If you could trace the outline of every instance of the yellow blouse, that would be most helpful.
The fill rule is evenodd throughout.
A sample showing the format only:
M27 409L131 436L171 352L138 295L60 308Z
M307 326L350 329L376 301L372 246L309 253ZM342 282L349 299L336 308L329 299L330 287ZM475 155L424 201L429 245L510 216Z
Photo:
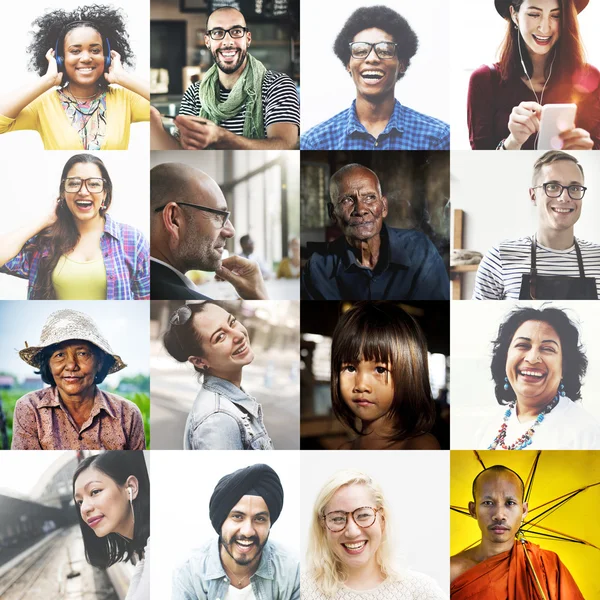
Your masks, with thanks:
M106 300L107 285L106 270L103 257L93 261L81 263L73 260L64 255L59 260L52 274L52 281L57 300Z
M45 149L56 150L84 150L83 146L78 134L69 122L60 101L57 91L53 88L40 96L23 109L15 120L0 114L0 134L20 130L35 130L40 133ZM110 86L106 95L106 116L107 120L106 135L101 150L122 150L128 148L130 136L130 123L149 120L149 102L142 97L124 88Z

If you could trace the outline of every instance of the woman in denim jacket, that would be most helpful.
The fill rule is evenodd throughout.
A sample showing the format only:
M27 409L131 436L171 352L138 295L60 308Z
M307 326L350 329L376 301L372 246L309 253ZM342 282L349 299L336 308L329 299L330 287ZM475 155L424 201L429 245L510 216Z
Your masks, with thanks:
M168 329L164 336L164 346L171 356L180 362L190 362L198 373L203 375L202 387L185 424L184 449L206 449L265 450L274 449L264 425L261 405L241 388L242 368L254 361L254 353L251 347L247 330L234 316L213 302L206 301L179 307L171 317Z

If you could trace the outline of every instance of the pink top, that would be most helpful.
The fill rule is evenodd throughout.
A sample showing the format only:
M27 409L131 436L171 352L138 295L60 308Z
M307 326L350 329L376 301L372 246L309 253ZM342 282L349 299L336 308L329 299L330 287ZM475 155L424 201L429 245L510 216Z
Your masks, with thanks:
M139 409L134 403L114 394L108 393L96 388L96 394L90 416L79 429L62 401L56 387L48 387L25 395L16 402L13 418L13 433L12 450L42 449L46 450L83 449L93 450L100 449L141 450L145 449L145 437L142 416Z

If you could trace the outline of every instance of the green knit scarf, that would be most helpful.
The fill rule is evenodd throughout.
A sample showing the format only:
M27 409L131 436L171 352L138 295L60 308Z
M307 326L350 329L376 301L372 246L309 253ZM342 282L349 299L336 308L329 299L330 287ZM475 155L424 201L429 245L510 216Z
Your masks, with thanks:
M219 90L220 90L217 65L213 64L202 79L199 88L199 99L201 103L200 117L208 119L218 124L237 116L246 107L243 131L243 136L252 139L264 139L264 128L262 104L262 83L267 70L261 62L248 54L246 67L240 77L235 84L225 102L219 103Z

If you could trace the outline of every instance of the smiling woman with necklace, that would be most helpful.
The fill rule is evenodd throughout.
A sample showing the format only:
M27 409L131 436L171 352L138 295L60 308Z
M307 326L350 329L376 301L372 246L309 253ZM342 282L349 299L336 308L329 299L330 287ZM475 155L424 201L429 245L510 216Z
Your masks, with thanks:
M494 345L491 367L497 401L503 408L501 413L479 430L474 448L495 450L550 449L600 449L600 425L576 401L581 399L581 383L586 371L588 362L581 346L577 327L562 310L550 307L534 308L516 308L500 326Z
M8 94L0 95L0 133L21 130L38 130L46 149L74 149L97 150L128 149L131 122L149 121L149 84L124 69L123 64L133 65L134 58L125 25L125 18L121 11L110 6L93 5L69 11L57 10L46 13L34 21L33 41L28 49L30 56L30 68L39 74L40 79Z

